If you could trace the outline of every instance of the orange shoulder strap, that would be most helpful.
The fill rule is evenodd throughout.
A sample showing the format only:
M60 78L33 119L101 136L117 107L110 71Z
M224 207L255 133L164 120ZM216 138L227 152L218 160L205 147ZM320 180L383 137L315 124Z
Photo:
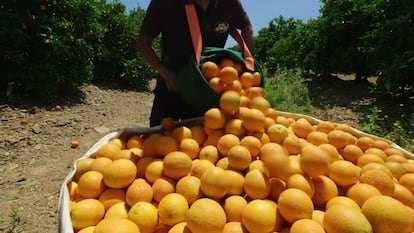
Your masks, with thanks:
M195 56L197 64L200 64L200 59L202 51L202 38L197 15L194 3L186 3L185 6L186 14L192 40L194 50L196 58ZM242 49L245 61L245 65L248 70L254 71L254 59L243 38L237 30L233 30L230 34L232 36Z

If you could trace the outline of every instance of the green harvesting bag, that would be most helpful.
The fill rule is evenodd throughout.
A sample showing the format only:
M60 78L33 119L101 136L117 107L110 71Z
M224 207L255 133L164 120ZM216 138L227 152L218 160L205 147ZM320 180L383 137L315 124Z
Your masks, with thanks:
M200 59L200 64L198 64L194 58L184 67L177 72L177 81L179 88L179 92L183 99L198 110L204 112L210 108L219 106L219 96L211 87L209 83L203 75L201 71L201 64L208 61L212 61L219 65L221 59L225 58L229 58L234 61L244 65L245 64L244 55L240 52L228 49L212 47L204 47ZM260 73L261 77L264 77L260 65L254 60L254 70ZM261 85L263 86L264 82L262 81Z

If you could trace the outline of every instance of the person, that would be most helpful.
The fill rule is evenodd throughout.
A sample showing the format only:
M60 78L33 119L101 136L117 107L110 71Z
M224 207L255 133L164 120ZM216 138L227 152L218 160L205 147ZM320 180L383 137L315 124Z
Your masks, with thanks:
M181 0L151 0L145 15L136 44L136 48L143 58L158 74L154 91L154 98L150 118L150 127L160 125L162 119L166 117L170 117L177 121L203 115L181 99L178 91L179 89L175 80L175 72L181 67L185 65L189 62L194 50L188 25L186 15L184 4L189 1ZM239 0L192 0L195 4L197 14L200 26L203 46L217 47L224 48L230 31L236 29L240 30L241 34L250 50L253 46L253 35L251 22L244 8ZM153 48L153 41L161 34L161 54L159 58Z

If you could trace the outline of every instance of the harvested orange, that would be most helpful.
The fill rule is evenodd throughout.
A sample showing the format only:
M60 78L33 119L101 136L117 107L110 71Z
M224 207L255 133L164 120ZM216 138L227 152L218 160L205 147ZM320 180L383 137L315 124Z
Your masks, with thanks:
M104 172L105 167L111 163L112 163L112 159L110 159L106 157L99 157L95 159L94 160L91 164L89 169L95 171L102 173Z
M304 173L312 177L316 177L320 175L327 175L329 170L328 168L330 161L330 157L328 153L324 150L317 146L311 144L307 144L302 148L300 161L301 167Z
M235 146L240 145L240 139L236 136L232 134L226 134L221 137L220 138L217 143L217 148L221 155L222 155L226 156L231 148Z
M271 190L271 186L269 178L266 174L263 174L260 170L256 169L250 171L245 175L244 182L244 189L245 193L251 198L254 199L262 199L267 198L270 194Z
M311 219L300 219L296 221L295 221L290 228L290 233L299 233L303 232L320 233L325 233L325 231L323 227L317 222Z
M293 131L298 137L305 138L309 135L308 134L314 131L315 131L315 129L312 125L307 119L303 118L300 118L291 124L291 126Z
M278 205L278 209L282 217L289 223L293 223L297 220L305 218L306 219L311 219L314 210L314 206L311 199L308 194L303 191L299 189L293 188L288 188L281 193L277 201Z
M214 92L218 94L222 94L224 90L225 85L224 81L223 83L219 77L214 77L210 79L209 82L210 87L214 90Z
M227 114L232 115L237 111L239 110L240 106L240 95L238 92L230 90L226 90L228 91L224 91L222 95L220 97L219 104L220 108L223 112Z
M229 165L229 166L238 170L242 171L248 168L252 160L252 157L249 150L245 147L240 145L235 145L228 150L227 154Z
M260 140L256 137L248 135L243 137L242 137L240 141L240 145L246 147L249 151L252 157L253 158L254 158L259 155L262 144Z
M348 233L368 233L373 232L373 230L368 219L364 216L360 210L356 210L355 208L341 205L336 205L326 210L323 221L323 226L327 232Z
M323 132L327 134L331 131L335 129L335 124L329 121L320 121L316 126L316 131Z
M133 233L141 233L141 232L137 225L132 221L128 219L118 218L111 218L109 219L104 219L97 224L94 233L118 233L122 232Z
M92 198L88 198L80 201L74 204L70 211L70 216L73 228L76 230L79 230L86 227L96 225L104 217L105 211L104 205L98 200Z
M224 227L222 233L248 233L247 229L245 228L241 222L237 222L235 221L233 222L227 222Z
M106 166L103 172L103 180L108 187L115 188L124 188L131 184L135 179L136 177L137 172L137 168L135 164L130 160L126 159L118 159Z
M344 158L345 159L356 164L358 160L364 153L362 149L358 146L357 145L349 144L344 147L342 151L342 155Z
M226 215L224 210L221 205L217 202L211 199L207 198L201 198L194 202L187 211L185 220L189 229L190 229L192 233L213 233L222 232L226 223Z
M242 120L237 118L233 119L232 119L226 122L224 129L224 132L227 134L232 134L240 138L241 138L246 134L246 130L242 124Z
M134 180L132 184L127 188L126 193L126 202L129 206L133 206L136 203L141 201L150 202L152 201L153 197L153 190L151 186L145 179L139 178L135 180Z
M184 138L181 142L179 146L179 150L187 154L192 159L196 159L199 154L200 148L199 144L195 139L191 138Z
M162 198L158 205L158 211L159 217L163 224L170 226L172 226L180 222L186 221L185 220L187 211L189 207L188 203L184 196L180 194L176 193L171 193L166 195L166 196Z
M193 159L191 170L191 175L196 177L200 178L205 171L210 168L215 166L215 165L212 161L205 159L195 159L194 161Z
M271 108L270 102L263 96L258 96L251 99L250 100L249 104L249 108L256 109L260 110L261 112L266 113L267 111L267 109Z
M241 196L237 195L231 195L224 200L223 207L226 214L227 220L228 222L235 221L240 222L242 221L242 217L243 211L247 203L246 199Z
M223 83L229 84L236 80L238 80L238 73L236 69L234 67L230 66L225 66L227 67L222 67L219 71L218 76Z
M375 146L375 140L373 138L366 136L362 136L357 139L356 144L358 146L364 151Z
M95 158L83 158L76 161L76 170L73 179L74 181L78 181L81 176L82 175L86 172L91 170L91 166Z
M206 196L217 200L223 197L227 194L230 185L230 181L227 177L227 174L223 168L217 167L213 167L209 168L202 174L200 178L201 183L201 187L200 185L202 191Z
M96 159L97 158L101 157L105 157L111 159L114 155L118 154L121 149L117 145L112 143L107 143L109 144L105 144L99 147L95 154Z
M159 221L158 212L157 208L152 204L148 202L140 201L142 202L138 202L132 206L128 212L128 219L135 223L138 227L139 228L141 233L153 233L157 226Z
M328 135L326 133L318 131L313 131L308 134L306 139L308 142L318 146L322 144L327 144L329 142L328 137Z
M104 178L102 174L96 171L88 171L81 176L78 182L77 189L79 194L84 197L87 198L98 198L101 194L106 188L107 187L104 182Z
M242 222L243 224L249 232L271 232L275 228L276 224L276 213L275 209L270 202L264 200L256 199L251 201L244 207L242 215Z
M357 202L356 202L352 199L348 197L344 196L338 196L331 198L326 204L325 209L328 209L335 205L343 205L355 208L355 209L360 210L360 207Z
M201 186L201 182L199 178L195 176L184 176L176 183L175 192L181 194L187 201L189 205L190 205L198 199L202 198L203 196L200 186Z
M284 125L280 124L274 124L267 128L266 132L270 139L270 141L275 143L282 144L283 140L287 137L288 137L288 130Z
M144 140L141 136L135 135L130 137L129 137L126 143L126 147L127 149L134 148L142 148L142 145Z
M254 82L254 78L253 73L249 72L243 72L240 77L240 81L244 89L248 88L253 86L255 81Z
M178 179L184 176L189 174L191 172L192 164L192 160L189 155L183 152L179 151L175 151L168 153L164 158L163 162L164 164L163 169L163 173L167 176L173 179Z
M376 188L384 195L392 196L394 192L394 182L392 178L384 172L380 170L369 170L360 175L360 182L363 183L369 184L375 187Z
M209 80L214 77L217 76L219 69L219 68L216 63L215 63L212 61L205 61L201 66L201 71L204 76L207 80Z
M205 132L203 127L198 125L197 125L190 127L192 138L197 141L199 145L202 145L207 137L207 136Z
M327 202L331 199L335 197L339 194L338 188L334 181L327 176L323 176L313 177L312 180L314 185L315 191L314 196L313 194L312 200L315 206L320 208L324 208Z
M329 164L328 169L328 176L337 184L345 187L357 183L359 180L361 168L357 166L351 162L346 160L338 160Z
M108 210L110 207L119 202L125 202L126 200L126 194L124 190L122 189L118 189L108 188L104 190L99 197L98 200L101 201L105 208L105 210Z
M327 135L329 143L333 145L338 149L341 149L348 145L352 144L352 139L351 135L347 132L337 129L330 131Z
M130 208L128 204L125 202L118 202L110 207L108 210L106 210L104 218L123 218L127 219L128 217L128 212Z
M263 130L266 122L265 120L265 116L263 112L257 109L248 109L242 114L241 118L243 126L249 131L254 132Z
M211 129L219 129L223 128L226 122L226 118L223 112L218 108L211 108L204 113L204 121L205 127L207 127Z
M352 199L353 200L361 207L366 200L373 196L377 195L381 195L381 193L378 189L371 185L366 183L357 183L349 188L347 192L346 191L346 196Z
M160 177L155 180L151 187L152 187L153 191L153 200L157 202L158 202L167 194L175 192L175 187L176 183L173 179L166 177Z
M286 182L286 188L296 188L301 190L305 192L311 198L313 197L315 190L314 185L310 177L305 176L301 174L294 174L288 178Z

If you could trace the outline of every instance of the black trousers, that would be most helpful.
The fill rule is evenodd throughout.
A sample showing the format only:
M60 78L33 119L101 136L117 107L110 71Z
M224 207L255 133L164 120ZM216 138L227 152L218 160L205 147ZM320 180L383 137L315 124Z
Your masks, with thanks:
M202 116L203 114L188 104L181 98L180 94L169 90L166 85L162 78L157 79L156 87L154 90L154 99L150 119L150 127L160 125L162 119L166 117L170 117L177 121L178 121L195 117Z

